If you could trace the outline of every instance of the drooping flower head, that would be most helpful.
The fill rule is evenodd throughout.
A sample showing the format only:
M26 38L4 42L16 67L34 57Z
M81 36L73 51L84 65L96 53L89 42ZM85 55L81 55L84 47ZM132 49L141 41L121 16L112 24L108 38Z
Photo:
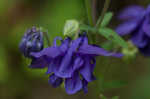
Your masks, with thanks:
M20 51L24 54L25 57L30 57L30 53L33 52L38 52L42 50L43 48L43 31L42 33L39 29L38 31L36 27L32 27L32 28L27 30L22 38L22 39L19 46Z
M48 75L49 73L49 82L53 87L57 87L60 86L64 81L65 88L67 93L69 94L73 94L81 90L82 89L85 91L83 92L87 92L87 87L88 83L96 79L93 73L95 67L96 61L96 56L101 56L99 55L105 56L109 56L120 57L123 55L119 53L111 53L97 46L92 45L88 44L88 37L87 39L86 35L80 35L79 37L74 40L71 40L68 36L66 39L62 40L62 39L57 37L54 41L53 46L46 48L39 52L32 52L31 55L34 59L31 64L30 67L33 68L48 68L47 73ZM55 41L59 39L61 41L61 45L57 45Z
M120 14L118 18L123 21L123 23L119 25L116 29L116 31L119 35L123 36L124 35L130 34L131 38L130 39L134 45L138 47L140 52L142 52L144 55L149 56L150 56L150 4L147 8L147 9L142 8L144 7L138 6L130 6L124 9Z

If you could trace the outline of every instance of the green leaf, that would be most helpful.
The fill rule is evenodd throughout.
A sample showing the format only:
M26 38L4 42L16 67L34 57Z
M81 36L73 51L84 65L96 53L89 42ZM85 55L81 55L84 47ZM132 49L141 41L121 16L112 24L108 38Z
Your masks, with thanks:
M100 28L99 30L99 34L103 35L104 37L111 41L112 41L122 47L126 48L129 46L127 44L116 32L109 28Z
M111 98L113 99L119 99L119 96L115 96L113 97Z
M98 33L103 36L107 39L113 42L113 43L117 44L122 47L124 48L128 48L128 44L113 30L109 28L104 28L106 27L102 28L101 27L98 31L95 27L93 27L86 25L80 25L80 30L89 31L90 31L94 33Z
M106 27L109 23L111 20L113 16L113 13L111 12L107 12L109 13L106 13L102 22L100 26L101 27Z
M102 42L101 47L107 50L111 50L115 48L115 44L113 42L109 41L103 43Z
M124 86L127 85L127 82L123 81L118 80L120 81L116 80L115 81L107 82L103 83L103 86L104 90L114 89L115 88L119 88Z
M80 30L87 31L91 31L95 33L96 32L97 32L96 28L83 24L81 25L80 26Z

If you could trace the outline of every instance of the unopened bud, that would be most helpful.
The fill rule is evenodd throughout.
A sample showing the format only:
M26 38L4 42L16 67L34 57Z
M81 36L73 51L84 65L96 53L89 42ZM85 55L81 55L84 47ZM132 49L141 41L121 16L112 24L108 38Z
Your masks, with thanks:
M76 20L67 20L64 27L64 31L63 32L64 36L67 36L71 37L76 35L77 32L78 34L79 26L79 22Z
M33 27L26 32L25 33L21 41L19 46L20 50L24 55L26 57L30 57L30 52L37 52L42 50L44 45L43 38L43 33L35 27Z
M122 52L124 55L125 60L126 59L130 59L135 57L138 51L138 48L137 50L136 45L135 47L131 41L127 41L129 42L126 44L128 44L128 48L124 48L123 47Z

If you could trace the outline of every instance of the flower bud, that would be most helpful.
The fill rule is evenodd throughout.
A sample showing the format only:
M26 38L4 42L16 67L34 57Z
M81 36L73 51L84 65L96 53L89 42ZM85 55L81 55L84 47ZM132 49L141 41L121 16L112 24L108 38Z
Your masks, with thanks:
M125 60L126 59L130 59L135 57L138 51L138 48L137 50L136 45L135 47L131 41L127 41L129 42L126 44L128 44L128 48L124 48L123 47L122 52L124 55Z
M32 28L26 31L20 43L19 47L21 52L23 53L25 57L30 57L30 52L38 52L42 50L43 48L43 31L42 33L39 29L38 31L36 27L32 27Z
M67 20L65 24L63 34L64 32L64 36L68 36L71 37L76 35L77 32L78 34L79 26L79 22L76 20Z

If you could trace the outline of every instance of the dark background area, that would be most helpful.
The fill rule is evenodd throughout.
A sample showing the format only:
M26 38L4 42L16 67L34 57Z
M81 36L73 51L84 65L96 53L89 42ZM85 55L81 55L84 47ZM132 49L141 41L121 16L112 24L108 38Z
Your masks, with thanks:
M129 62L124 61L121 59L112 58L108 57L101 57L97 58L97 63L95 71L95 75L99 79L89 84L89 90L87 94L80 92L74 95L67 95L63 86L58 88L52 88L48 83L48 77L45 73L46 70L35 70L28 68L30 60L25 59L19 51L18 46L22 36L27 29L33 26L42 27L48 30L50 37L51 42L55 36L62 36L63 27L66 20L69 19L76 19L81 22L87 23L86 10L84 4L84 0L0 0L0 99L103 99L99 96L104 95L110 99L114 96L119 96L119 99L150 99L150 84L149 86L150 78L150 70L149 72L150 61L149 57L145 57L140 54L137 55L135 59L134 59ZM109 10L114 12L114 16L111 22L110 27L115 28L119 22L114 18L123 8L129 5L133 5L137 4L146 7L150 2L150 0L112 0ZM95 21L100 14L104 4L104 0L91 0L93 6L95 10L94 19ZM103 86L106 82L110 82L110 86ZM99 37L99 42L101 41L101 37ZM111 83L112 81L117 83Z

